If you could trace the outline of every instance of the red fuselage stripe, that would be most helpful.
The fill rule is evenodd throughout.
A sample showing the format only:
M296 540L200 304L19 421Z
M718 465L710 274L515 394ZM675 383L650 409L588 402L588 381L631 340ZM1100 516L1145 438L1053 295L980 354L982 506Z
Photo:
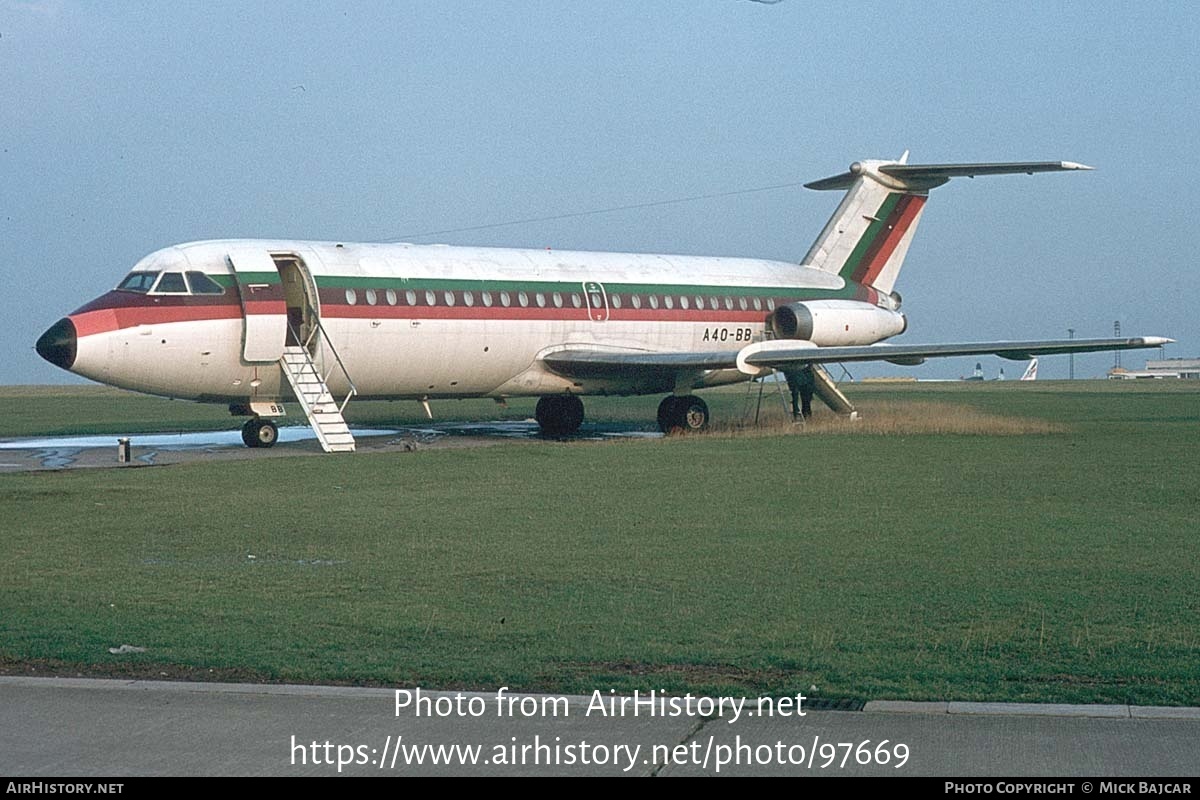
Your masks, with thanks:
M236 319L243 316L239 305L203 305L205 306L116 307L78 312L69 316L76 328L77 336L81 337L144 325L223 319Z
M425 307L374 305L326 305L321 312L324 319L401 319L527 321L535 320L584 322L592 320L587 308L546 308L441 306ZM241 318L243 310L239 304L188 306L181 305L113 307L77 312L70 316L80 337L144 325ZM624 307L607 309L607 321L661 322L686 322L720 324L751 324L763 322L769 312L749 310L675 310ZM269 304L269 311L256 303L254 313L284 314L283 304ZM606 317L602 309L598 313L601 323Z

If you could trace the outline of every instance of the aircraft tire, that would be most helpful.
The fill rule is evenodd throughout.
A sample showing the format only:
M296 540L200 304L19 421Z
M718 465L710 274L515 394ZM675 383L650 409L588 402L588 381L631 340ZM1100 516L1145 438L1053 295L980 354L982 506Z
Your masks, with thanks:
M671 433L676 426L678 414L677 415L676 407L680 398L674 395L669 395L660 402L657 413L657 421L660 429L663 433L667 434Z
M665 434L700 432L706 428L710 417L707 405L702 399L694 395L684 396L670 395L660 403L657 416L660 429Z
M573 395L554 395L540 398L535 409L535 417L543 434L553 436L569 435L577 431L584 418L584 409L582 401Z
M278 441L278 427L271 421L256 417L247 421L242 428L242 438L247 447L256 448L264 448L273 446Z

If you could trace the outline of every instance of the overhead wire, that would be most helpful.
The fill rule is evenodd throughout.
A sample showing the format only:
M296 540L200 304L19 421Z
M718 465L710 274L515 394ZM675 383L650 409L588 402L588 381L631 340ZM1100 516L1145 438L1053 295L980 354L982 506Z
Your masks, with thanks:
M804 182L797 181L787 183L661 200L567 213L455 228L404 234L379 240L384 243L392 243L440 235L472 232L519 225L563 220L601 214L643 209L704 200L722 198L803 186Z

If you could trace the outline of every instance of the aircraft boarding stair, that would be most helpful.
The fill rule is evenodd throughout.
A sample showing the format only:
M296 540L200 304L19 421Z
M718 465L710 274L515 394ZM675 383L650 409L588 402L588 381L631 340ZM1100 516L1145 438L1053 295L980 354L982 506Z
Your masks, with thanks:
M302 346L287 346L284 350L280 363L284 373L319 440L324 452L354 452L355 442L339 408L306 348Z
M836 413L853 419L857 416L853 405L836 384L824 365L818 363L812 365L814 392L828 407Z

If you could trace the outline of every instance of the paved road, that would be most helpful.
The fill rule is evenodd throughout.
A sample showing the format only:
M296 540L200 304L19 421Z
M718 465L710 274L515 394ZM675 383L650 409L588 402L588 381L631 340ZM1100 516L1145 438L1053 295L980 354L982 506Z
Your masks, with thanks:
M320 775L341 774L484 774L661 775L718 774L742 774L850 774L994 776L1196 776L1200 771L1200 709L1160 709L1119 706L1020 706L1016 705L871 703L864 712L808 711L804 717L751 715L754 703L710 709L680 705L676 716L647 716L645 705L637 716L601 715L586 697L557 702L551 696L526 696L498 703L496 693L429 693L417 716L412 695L399 697L408 704L397 713L397 693L386 689L10 677L0 677L0 774L46 776L199 775ZM426 745L479 746L478 751L460 749L453 765L432 765ZM891 763L861 765L840 743L871 743L858 756ZM406 765L416 751L424 755L424 765ZM713 711L707 718L689 711ZM836 766L820 767L832 757Z

